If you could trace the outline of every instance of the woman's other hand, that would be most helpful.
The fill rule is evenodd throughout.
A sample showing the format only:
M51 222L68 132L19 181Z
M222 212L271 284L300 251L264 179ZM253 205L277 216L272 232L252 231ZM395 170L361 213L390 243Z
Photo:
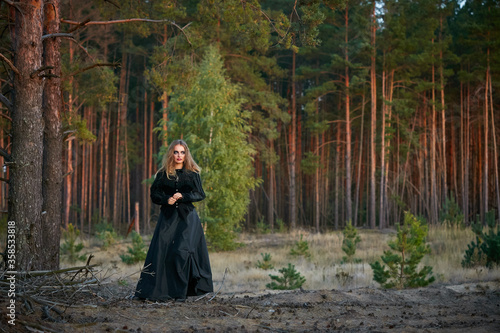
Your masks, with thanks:
M174 198L176 199L174 200L178 200L182 198L182 194L178 192L174 194L173 197Z
M174 205L176 203L177 199L173 197L170 197L168 200L168 204L170 205Z

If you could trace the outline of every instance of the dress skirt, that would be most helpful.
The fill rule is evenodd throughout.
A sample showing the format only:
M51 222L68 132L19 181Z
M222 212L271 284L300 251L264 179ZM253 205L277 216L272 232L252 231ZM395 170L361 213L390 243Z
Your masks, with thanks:
M184 299L188 296L202 295L213 291L212 275L209 260L208 252L203 230L195 208L182 215L179 209L172 209L167 219L162 211L154 232L141 275L136 288L135 297L155 301L165 301L173 299Z

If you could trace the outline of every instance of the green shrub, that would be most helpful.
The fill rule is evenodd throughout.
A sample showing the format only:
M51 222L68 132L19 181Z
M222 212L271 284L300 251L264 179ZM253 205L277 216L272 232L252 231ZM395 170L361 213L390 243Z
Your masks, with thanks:
M275 231L279 233L285 233L287 230L285 224L283 220L279 218L277 218L275 224Z
M343 231L344 238L342 242L342 249L346 254L348 256L344 256L342 260L343 263L350 262L357 262L360 260L355 260L353 257L356 251L357 244L362 240L358 235L357 229L352 225L351 221L348 221Z
M258 221L256 227L258 235L259 234L269 234L271 231L269 225L266 224L263 218Z
M448 224L451 226L461 226L461 227L465 226L465 218L458 204L455 200L453 196L450 198L446 198L444 203L440 212L440 222L443 224Z
M137 232L133 231L132 234L132 247L128 247L127 254L119 255L123 262L129 265L144 261L146 258L146 248L142 238Z
M261 252L261 255L263 259L263 261L258 260L257 265L257 267L266 270L275 268L274 267L271 263L271 254L267 253L263 254Z
M83 243L75 243L81 232L74 226L70 223L67 228L67 229L62 231L62 237L64 240L64 242L61 246L61 255L67 256L69 262L74 263L78 261L86 261L86 255L78 254L84 247Z
M281 268L278 272L282 273L282 277L278 276L269 274L269 275L273 281L265 286L268 288L275 290L291 290L299 288L307 281L300 273L295 270L295 266L290 263L289 262L288 267Z
M417 218L407 211L404 217L404 223L402 227L398 226L397 238L388 242L389 247L393 250L386 250L381 258L384 263L388 266L388 271L385 270L385 265L381 265L377 260L375 263L370 264L374 273L374 280L379 283L385 288L412 288L425 286L433 282L436 278L432 275L432 267L426 265L418 272L417 267L425 254L430 253L430 247L424 243L428 230L427 226L421 225Z
M96 236L102 243L101 247L102 249L106 249L110 246L116 243L118 239L118 236L116 232L111 224L104 221L104 222L96 224L95 226L96 232Z
M308 258L312 257L309 251L308 242L303 240L303 235L300 235L300 240L296 241L295 244L290 251L290 255L297 256L302 256Z
M476 242L472 241L468 246L468 248L465 252L464 258L462 262L462 267L467 268L481 266L485 266L490 268L496 265L500 264L500 231L495 222L494 211L489 211L486 216L486 221L489 227L488 233L483 229L483 225L479 222L473 224L472 229L476 236Z

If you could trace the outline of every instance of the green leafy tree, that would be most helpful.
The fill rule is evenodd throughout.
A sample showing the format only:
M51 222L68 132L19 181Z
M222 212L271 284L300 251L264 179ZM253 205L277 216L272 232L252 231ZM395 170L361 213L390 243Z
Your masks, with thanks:
M410 212L406 212L403 226L398 226L397 239L387 242L391 250L384 251L384 255L381 258L385 265L381 265L379 261L370 264L374 273L374 280L379 283L385 288L409 288L422 287L431 283L436 279L432 275L432 267L424 266L419 272L417 267L425 254L430 253L430 246L425 244L425 240L428 230L427 226L421 225L417 218L413 216ZM385 269L387 264L388 270Z
M240 88L226 78L222 60L216 47L209 47L200 63L195 68L196 75L191 78L188 85L178 86L169 105L171 117L170 133L175 137L182 137L189 143L191 151L202 170L202 179L207 198L199 204L200 219L207 225L207 239L212 249L229 250L238 246L235 241L240 223L243 219L249 203L249 190L254 188L259 182L253 175L252 157L255 152L253 146L248 143L248 136L250 129L248 122L248 113L241 110Z
M342 242L342 250L347 254L343 258L343 262L352 262L354 254L355 254L357 245L361 240L357 233L358 233L357 228L352 225L351 221L348 221L343 231L344 238Z
M267 288L277 290L291 290L299 288L303 285L306 281L305 277L301 276L300 272L296 271L295 266L290 263L289 262L288 266L281 269L278 271L283 275L281 276L273 275L269 275L273 281L266 285Z

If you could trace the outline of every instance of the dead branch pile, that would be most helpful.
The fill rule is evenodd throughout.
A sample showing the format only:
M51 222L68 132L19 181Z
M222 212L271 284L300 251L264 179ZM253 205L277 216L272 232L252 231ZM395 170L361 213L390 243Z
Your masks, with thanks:
M0 292L7 294L10 287L10 281L6 279L13 274L15 275L16 292L15 293L17 303L21 305L21 311L28 315L36 312L35 308L38 304L41 309L43 319L51 321L59 322L63 321L63 315L67 308L73 306L89 306L94 307L97 305L91 304L95 300L102 297L95 292L101 290L102 282L95 265L90 265L91 256L89 256L86 265L50 271L36 271L8 273L4 272L0 274Z

